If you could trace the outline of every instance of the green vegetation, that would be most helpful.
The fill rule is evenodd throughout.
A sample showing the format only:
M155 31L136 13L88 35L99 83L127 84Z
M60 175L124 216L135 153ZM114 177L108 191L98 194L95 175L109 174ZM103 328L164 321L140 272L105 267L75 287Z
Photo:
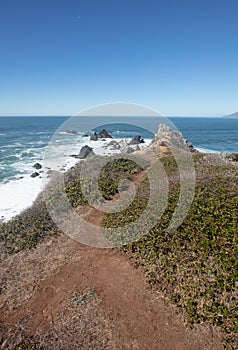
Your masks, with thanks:
M164 291L169 295L172 301L185 311L190 324L205 322L221 327L225 335L225 346L230 349L235 349L236 345L235 337L238 331L237 297L238 269L237 262L238 244L237 235L238 227L237 223L238 201L237 169L226 166L220 164L210 165L210 161L206 163L201 157L196 157L196 164L198 181L194 200L186 219L176 231L169 233L167 229L176 205L179 193L179 186L174 181L173 175L175 171L173 159L168 158L163 161L168 174L173 178L170 188L169 202L165 212L160 221L149 233L140 240L123 248L125 252L130 252L133 260L137 266L142 267L146 273L149 283L156 289ZM145 195L141 201L140 194L148 188L145 182L140 185L135 201L128 208L118 215L108 213L104 218L104 227L110 227L113 222L114 227L120 227L132 221L138 216L145 206Z
M7 253L16 253L22 250L35 248L38 242L45 238L59 234L59 231L50 216L43 199L39 198L34 205L9 221L5 223L0 223L0 242L2 242L4 248ZM99 180L99 189L103 198L109 199L113 195L118 192L118 187L121 180L127 178L130 174L138 171L139 167L131 160L124 159L119 157L117 159L108 157L108 163L102 169ZM96 201L98 194L94 194L92 189L95 180L92 176L90 180L85 176L80 179L81 166L79 162L74 168L67 172L65 176L64 189L68 197L70 204L74 207L81 205L87 205L87 200L83 197L82 186L87 186L87 190L91 197L93 196ZM47 200L47 204L52 201L55 205L60 204L61 186L54 183L50 192L50 196ZM100 160L105 159L105 157L99 157L90 160L90 175L94 174L100 164Z
M87 201L84 196L86 194L87 198L90 198L93 202L99 200L101 196L105 199L111 199L119 190L120 181L129 177L129 175L139 171L140 167L131 159L118 158L106 157L95 157L90 159L87 164L89 165L85 172L82 173L82 166L80 163L72 170L66 174L65 183L65 192L66 192L70 203L73 207L77 207L79 205L86 205ZM97 181L97 174L98 168L102 168L99 175L99 181ZM98 182L98 192L95 187Z
M5 223L0 223L0 239L7 253L16 253L24 249L30 249L35 248L38 242L47 237L51 236L55 236L57 233L57 229L49 215L46 207L42 201L38 201L33 206L11 220Z
M171 155L161 160L170 180L168 204L159 222L141 239L129 245L123 247L123 251L130 253L132 259L137 266L143 269L146 274L149 284L156 290L160 290L166 293L177 306L186 313L188 322L192 324L206 322L220 327L224 335L224 344L227 349L235 349L237 345L238 320L237 303L238 268L237 264L238 242L237 236L238 228L238 185L237 180L238 172L236 166L222 161L218 157L210 156L194 155L197 179L195 197L188 214L182 225L173 232L168 232L168 227L176 206L180 191L179 178L175 160ZM57 234L57 230L49 216L46 208L42 201L38 201L34 206L15 218L6 223L0 224L0 238L8 252L14 253L24 249L34 248L41 239ZM119 157L113 160L108 157L108 162L101 170L98 186L102 198L109 199L118 192L118 187L123 179L128 179L132 173L142 170L132 159L126 160ZM90 160L90 181L86 174L80 179L80 164L66 174L64 188L73 207L80 205L87 205L87 201L84 196L86 184L90 193L97 200L98 193L93 192L93 175L99 165L98 160ZM129 223L134 222L145 210L149 196L149 183L147 177L139 184L134 201L124 210L119 213L105 214L103 222L104 227L122 227ZM86 295L80 296L74 295L72 300L83 305L90 296ZM16 349L38 349L30 346L22 345ZM58 193L57 187L52 195L51 200L56 200ZM155 209L154 216L158 215Z

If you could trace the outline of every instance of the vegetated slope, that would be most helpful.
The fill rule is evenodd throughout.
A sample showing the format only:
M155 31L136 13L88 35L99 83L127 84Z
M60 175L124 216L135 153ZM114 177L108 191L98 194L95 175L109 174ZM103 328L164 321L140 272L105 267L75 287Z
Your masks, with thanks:
M169 221L176 205L179 190L176 164L171 156L162 159L170 180L170 198L168 207L162 219L145 238L124 248L136 265L141 267L154 290L151 294L146 288L141 272L135 270L117 250L98 250L85 247L61 235L50 218L45 207L41 201L26 212L9 222L0 226L3 255L2 296L3 306L2 348L7 349L10 344L15 344L15 349L49 349L53 348L66 349L69 343L83 349L159 349L220 349L219 337L208 332L209 327L196 326L193 330L186 329L181 320L160 296L170 297L179 307L181 311L191 324L204 323L218 325L222 328L227 347L231 349L236 347L235 335L237 315L234 307L236 295L235 282L237 280L235 264L237 224L237 168L217 157L196 155L194 159L197 167L197 187L195 199L188 216L181 227L171 235L167 231ZM114 160L114 165L110 164L102 171L99 186L104 197L111 198L117 193L120 180L141 168L123 160ZM121 215L106 214L102 223L106 226L117 226L132 220L143 212L149 196L148 191L148 179L139 186L136 199ZM80 166L68 173L65 182L65 189L73 206L88 205L82 195L79 178ZM156 290L163 292L156 298ZM60 234L57 238L48 237L52 235ZM25 333L27 340L21 340ZM47 329L41 330L45 324ZM57 191L52 194L57 197Z
M148 282L157 290L165 292L178 307L184 311L190 324L206 322L220 327L223 331L226 348L235 349L237 345L238 320L237 307L237 298L238 268L237 264L238 248L238 167L219 156L207 155L205 156L195 156L197 177L196 191L193 203L183 224L174 233L168 233L168 226L177 203L179 192L179 187L175 180L176 176L172 177L170 189L169 204L160 222L151 230L149 234L138 241L124 248L124 251L131 253L132 259L137 266L141 266L146 274ZM145 205L139 194L148 191L148 185L145 181L141 186L137 197L130 207L119 215L107 214L104 219L104 226L112 225L117 226L124 225L137 217ZM163 160L169 175L176 173L176 168L172 157Z

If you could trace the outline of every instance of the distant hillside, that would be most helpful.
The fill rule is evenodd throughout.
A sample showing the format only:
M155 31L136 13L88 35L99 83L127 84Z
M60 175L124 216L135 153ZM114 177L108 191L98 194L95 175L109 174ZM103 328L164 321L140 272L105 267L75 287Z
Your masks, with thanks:
M225 116L225 118L238 118L238 112L235 112L229 115Z

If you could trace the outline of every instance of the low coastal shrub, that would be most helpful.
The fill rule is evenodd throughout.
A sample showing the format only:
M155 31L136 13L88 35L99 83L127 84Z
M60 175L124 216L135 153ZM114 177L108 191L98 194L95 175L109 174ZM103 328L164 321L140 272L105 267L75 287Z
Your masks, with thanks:
M38 242L47 237L54 236L58 233L57 229L51 218L43 201L37 201L32 207L26 210L12 219L7 222L0 223L0 239L7 253L16 253L22 250L35 248Z
M0 239L7 253L16 253L22 250L35 248L38 242L47 237L58 235L59 231L48 213L47 207L52 201L57 210L57 202L60 206L60 198L62 191L62 186L53 181L49 194L51 195L47 195L47 199L43 199L43 196L40 196L31 207L7 222L0 223ZM82 187L86 186L91 199L97 200L97 196L93 192L95 181L94 174L97 170L101 160L105 161L105 157L96 157L89 160L90 168L90 176L81 176L81 164L79 163L65 174L64 189L67 195L69 202L74 208L80 206L87 205L88 201L85 199ZM139 171L139 166L133 160L120 158L114 158L108 157L108 163L102 167L99 178L98 185L100 193L103 198L108 199L116 193L121 180L127 178L130 174Z
M66 174L65 179L65 191L67 194L70 204L74 207L87 204L89 198L93 203L102 198L109 199L119 191L119 187L121 180L126 179L131 173L138 172L141 168L133 160L121 158L110 157L103 156L105 157L94 157L87 161L88 166L86 167L86 171L82 172L82 165L80 163ZM97 173L99 168L101 169L97 179ZM98 192L95 186L96 183L98 186Z
M147 277L148 283L155 289L165 292L178 307L186 313L188 322L192 326L196 323L209 323L220 327L224 335L224 345L229 350L237 348L238 319L237 304L238 268L237 264L238 248L238 185L237 181L238 173L237 167L231 163L222 161L221 157L212 155L194 155L197 182L194 199L187 216L182 225L173 232L168 232L168 227L177 204L180 192L179 175L175 160L171 155L161 160L169 180L169 189L168 204L161 218L147 234L133 243L123 247L124 253L129 253L135 265L143 269ZM8 222L0 224L0 238L9 254L23 250L33 248L42 239L58 233L57 229L49 216L43 201L38 201L32 207ZM108 162L101 170L98 185L102 198L109 199L118 192L118 187L122 180L129 178L132 173L140 171L141 167L135 164L134 160L116 159L112 160L108 156ZM145 210L150 195L148 178L145 177L139 185L133 202L120 213L106 213L103 220L104 227L123 227L127 224L135 221ZM80 164L65 175L65 190L73 207L87 204L82 187L92 183L82 183ZM94 161L90 160L90 176L98 168L98 159ZM109 237L117 242L121 241L121 237ZM54 200L57 196L57 189L53 196ZM26 347L16 349L36 349ZM155 207L154 216L158 215Z
M237 345L238 320L237 305L238 265L237 266L238 246L237 234L238 230L238 198L237 169L226 164L221 164L215 158L204 160L200 156L196 158L197 180L195 197L188 214L182 225L172 233L168 232L167 228L175 209L179 193L179 185L175 183L173 174L176 172L173 161L169 159L163 161L168 175L173 180L170 186L168 205L160 221L146 236L131 244L123 247L124 252L129 252L136 266L142 267L146 274L148 281L154 288L165 292L177 306L186 312L187 318L191 326L195 323L208 322L219 327L223 330L226 349L235 349ZM132 205L118 215L112 214L106 214L103 223L106 228L111 226L120 227L134 220L143 210L145 204L140 198L141 190L137 190L137 196ZM147 189L143 182L139 188Z

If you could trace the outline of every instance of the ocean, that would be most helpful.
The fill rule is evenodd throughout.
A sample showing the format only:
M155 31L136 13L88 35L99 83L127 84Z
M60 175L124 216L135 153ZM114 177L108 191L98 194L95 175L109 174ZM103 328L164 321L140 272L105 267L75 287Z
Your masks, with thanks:
M57 141L60 145L65 144L71 144L71 153L78 152L85 141L82 137L78 143L80 132L77 128L78 135L68 134L61 126L61 130L57 129L69 118L67 117L0 117L0 219L9 219L13 216L19 214L21 210L31 205L43 187L42 181L43 173L37 178L33 178L30 176L35 170L32 166L37 162L42 163L47 145L53 134L58 130L57 134ZM170 120L182 133L185 138L192 142L195 148L206 153L229 153L238 152L238 119L215 118L175 117L171 117ZM149 131L133 126L124 124L125 119L116 118L109 120L114 124L108 125L109 121L108 117L98 117L96 121L100 121L100 125L107 125L107 130L112 133L113 138L129 138L139 133L146 139L152 139L153 137L151 130L156 131L159 123L158 119L154 117L147 117L145 124L141 123L141 118L134 118L125 122L128 123L133 121L133 125L148 125ZM82 134L88 131L86 122L82 127ZM87 139L87 144L91 143ZM71 128L74 129L73 123ZM63 154L67 159L67 155ZM72 160L68 164L72 164Z

